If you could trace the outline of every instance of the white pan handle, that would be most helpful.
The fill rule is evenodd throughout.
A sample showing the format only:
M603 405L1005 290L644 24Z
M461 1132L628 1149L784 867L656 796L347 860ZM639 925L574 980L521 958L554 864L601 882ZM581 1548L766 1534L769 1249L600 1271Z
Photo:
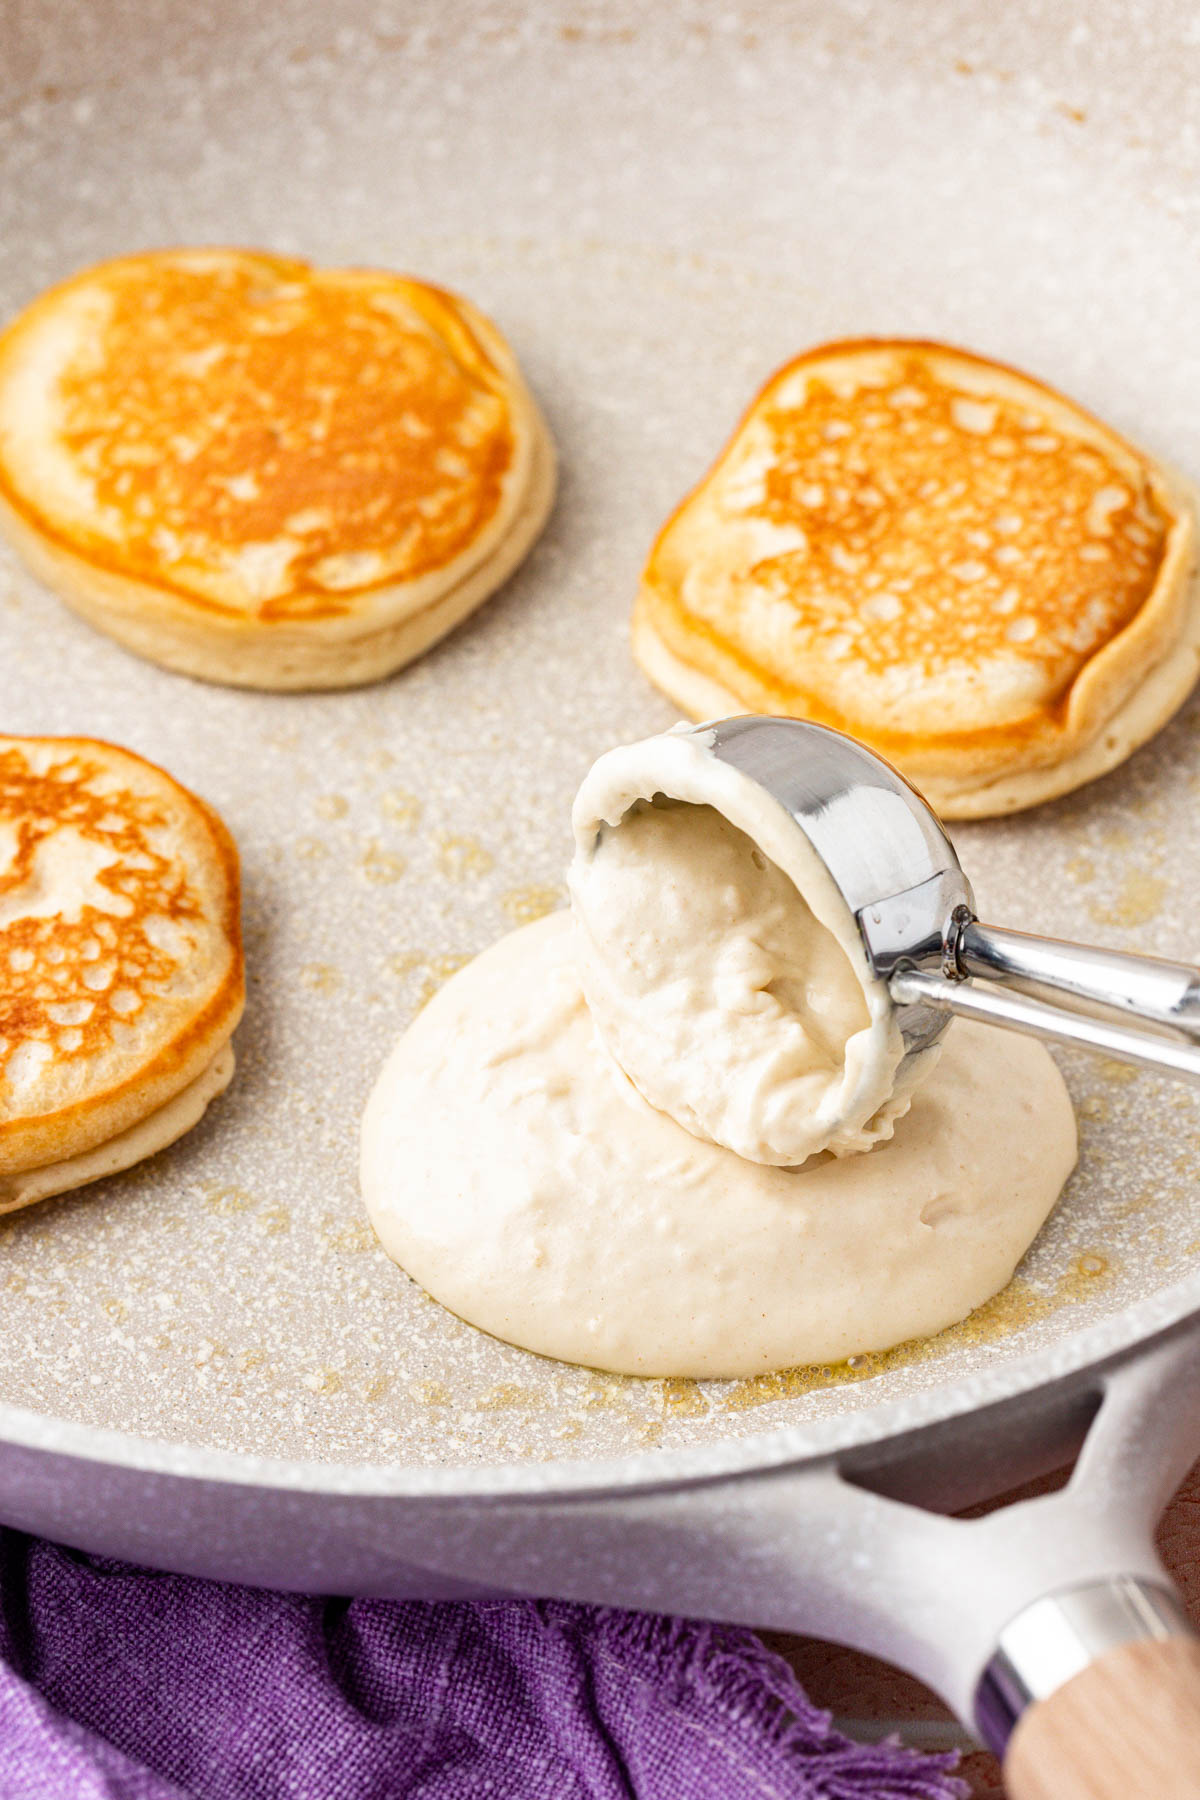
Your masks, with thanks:
M560 1542L545 1513L540 1514L536 1568L512 1573L526 1588L799 1631L862 1648L909 1669L942 1694L964 1722L1010 1763L1012 1800L1200 1800L1200 1654L1153 1541L1159 1514L1200 1452L1200 1322L1095 1372L1095 1411L1067 1487L966 1519L938 1514L897 1495L928 1490L929 1451L920 1434L819 1464L573 1509L572 1532ZM1034 1439L1043 1428L1037 1395L1031 1395L1013 1420L991 1422L987 1410L961 1422L973 1435L949 1439L943 1452L948 1478L963 1458L1003 1467L988 1433ZM1079 1742L1103 1710L1103 1751L1089 1761ZM1183 1785L1169 1786L1160 1772L1168 1748ZM1080 1385L1074 1405L1085 1408L1088 1391ZM934 1477L943 1493L954 1483Z
M911 1451L846 1454L832 1467L794 1473L789 1497L796 1510L796 1532L789 1546L797 1572L796 1628L856 1645L907 1667L940 1692L969 1727L1002 1756L1011 1744L1025 1775L1046 1721L1067 1715L1058 1698L1099 1670L1139 1670L1142 1689L1149 1667L1191 1670L1195 1662L1190 1626L1153 1542L1160 1512L1200 1452L1200 1330L1193 1324L1125 1362L1096 1372L1095 1410L1070 1480L1061 1490L1003 1506L975 1519L947 1517L893 1496L928 1488L906 1472ZM1124 1713L1112 1703L1111 1680L1106 1683L1109 1751L1122 1735L1131 1758L1149 1754L1139 1692ZM985 1413L972 1438L945 1451L950 1469L963 1454L982 1462L990 1450ZM1058 1786L1053 1800L1115 1800L1117 1789ZM1158 1800L1159 1789L1125 1784L1119 1800ZM786 1537L783 1495L771 1515ZM1029 1433L1038 1430L1035 1403L1023 1415ZM1040 1794L1027 1780L1023 1800ZM1200 1778L1188 1792L1200 1800Z
M1169 1580L1149 1578L1120 1572L1065 1586L1026 1604L1002 1627L974 1694L974 1722L983 1740L1004 1757L1005 1781L1011 1800L1124 1800L1143 1794L1156 1800L1196 1800L1200 1795L1200 1643ZM1196 1374L1194 1350L1184 1341L1110 1375L1101 1406L1066 1490L1028 1504L1051 1544L1065 1547L1074 1529L1093 1530L1097 1519L1107 1520L1119 1539L1129 1531L1149 1542L1162 1505L1190 1464L1197 1446L1191 1431Z
M1200 1800L1200 1658L1153 1542L1158 1515L1200 1452L1200 1320L1193 1320L1120 1362L947 1424L846 1451L821 1462L783 1465L591 1495L501 1499L456 1508L450 1529L443 1512L414 1517L411 1552L389 1510L377 1525L388 1553L494 1592L545 1594L802 1632L861 1648L907 1668L943 1695L962 1720L1006 1757L1015 1800ZM935 1492L949 1506L964 1465L999 1478L1026 1445L1045 1469L1083 1434L1083 1448L1067 1487L969 1519L946 1516L898 1496ZM1094 1754L1082 1748L1089 1731L1102 1747Z

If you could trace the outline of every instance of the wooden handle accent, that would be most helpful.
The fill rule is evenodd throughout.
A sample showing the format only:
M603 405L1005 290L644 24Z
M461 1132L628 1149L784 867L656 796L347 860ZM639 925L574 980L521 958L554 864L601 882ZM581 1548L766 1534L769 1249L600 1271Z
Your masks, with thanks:
M1024 1713L1014 1731L1003 1766L1009 1800L1200 1800L1200 1639L1172 1638L1131 1642L1111 1651Z

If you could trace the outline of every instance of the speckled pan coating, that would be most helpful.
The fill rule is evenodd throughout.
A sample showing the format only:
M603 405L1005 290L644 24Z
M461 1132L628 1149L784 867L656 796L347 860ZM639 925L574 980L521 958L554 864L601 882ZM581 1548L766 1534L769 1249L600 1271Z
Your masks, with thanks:
M822 338L872 332L941 336L1030 368L1194 476L1200 475L1199 34L1186 6L1097 3L1072 23L1033 4L693 7L425 4L188 8L72 1L0 23L0 303L6 315L80 264L149 244L220 241L401 268L464 290L499 321L526 367L563 451L562 497L548 533L509 587L420 665L367 692L288 698L204 687L138 662L78 622L6 557L0 565L0 696L5 731L109 736L162 763L221 810L244 853L249 1000L235 1086L191 1136L136 1172L0 1225L0 1400L63 1419L196 1446L330 1462L465 1465L691 1446L858 1413L888 1399L935 1411L938 1384L970 1375L1000 1393L1020 1358L1090 1324L1100 1349L1129 1335L1120 1310L1200 1270L1200 1094L1083 1058L1063 1059L1084 1128L1081 1171L1008 1296L946 1340L841 1373L731 1384L618 1380L544 1362L481 1336L429 1301L376 1247L356 1194L357 1118L380 1059L425 993L499 933L561 899L571 795L595 754L673 718L631 664L625 628L642 558L661 517L707 466L754 387L788 355ZM1178 956L1200 953L1193 907L1200 843L1200 709L1195 704L1118 774L1028 816L955 832L987 918Z

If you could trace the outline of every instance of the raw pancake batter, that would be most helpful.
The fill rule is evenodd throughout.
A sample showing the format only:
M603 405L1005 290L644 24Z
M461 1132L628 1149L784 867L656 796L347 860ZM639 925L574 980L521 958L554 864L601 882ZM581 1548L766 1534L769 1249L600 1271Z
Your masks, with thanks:
M733 1377L880 1348L946 1327L1002 1288L1051 1208L1076 1158L1075 1122L1061 1077L1048 1053L1031 1039L958 1021L947 1035L944 1053L887 1142L866 1155L813 1158L800 1171L761 1166L702 1140L647 1104L600 1045L581 992L570 917L559 913L507 936L452 979L417 1018L387 1061L366 1110L361 1179L370 1216L388 1253L455 1313L502 1338L564 1360L639 1375Z
M840 1153L866 1147L866 1133L825 1127L832 1086L840 1086L848 1038L867 1031L869 1019L863 990L833 936L820 927L788 878L715 809L666 801L640 801L581 868L571 887L579 930L577 959L592 1019L612 1054L648 1100L693 1132L759 1163L793 1165L821 1147Z
M577 851L569 875L580 975L591 1015L604 1044L647 1100L693 1132L758 1163L792 1166L825 1149L841 1156L887 1137L937 1053L905 1068L903 1086L895 1085L903 1048L888 993L869 968L854 918L806 839L777 801L748 776L710 756L702 738L670 732L602 755L582 783L573 811Z

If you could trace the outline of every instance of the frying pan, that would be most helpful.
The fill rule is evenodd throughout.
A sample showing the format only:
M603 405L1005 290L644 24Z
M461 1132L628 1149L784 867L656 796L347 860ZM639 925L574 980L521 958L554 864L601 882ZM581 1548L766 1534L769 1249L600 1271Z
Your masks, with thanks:
M79 265L148 244L225 241L411 270L467 292L501 321L547 409L564 457L561 501L548 533L517 579L446 644L394 681L354 694L268 697L203 686L144 665L90 632L7 559L0 567L0 694L6 731L110 736L159 761L221 809L244 851L250 998L235 1086L186 1140L129 1175L9 1218L0 1232L0 1515L78 1546L184 1571L298 1588L423 1596L542 1592L735 1618L854 1642L916 1670L998 1748L1025 1707L1008 1764L1014 1793L1197 1792L1195 1735L1137 1715L1168 1698L1194 1710L1195 1660L1149 1540L1156 1512L1200 1446L1200 1238L1191 1207L1200 1113L1194 1090L1064 1053L1084 1136L1080 1171L1007 1294L943 1338L851 1364L736 1383L635 1382L544 1362L476 1333L438 1308L382 1256L361 1217L353 1168L357 1118L380 1057L427 992L503 929L561 900L570 795L594 754L673 720L630 663L625 620L655 525L710 460L750 392L786 355L829 336L906 333L961 342L1046 377L1185 470L1200 470L1198 26L1187 5L1096 0L1086 8L944 4L577 5L281 1L269 8L56 0L0 19L0 301L6 314ZM1200 715L1194 704L1120 772L1036 813L955 832L983 909L1018 926L1179 957L1192 953ZM1084 1445L1069 1488L969 1523L940 1515L1062 1462ZM1080 1722L1089 1696L1106 1774L1088 1773Z

